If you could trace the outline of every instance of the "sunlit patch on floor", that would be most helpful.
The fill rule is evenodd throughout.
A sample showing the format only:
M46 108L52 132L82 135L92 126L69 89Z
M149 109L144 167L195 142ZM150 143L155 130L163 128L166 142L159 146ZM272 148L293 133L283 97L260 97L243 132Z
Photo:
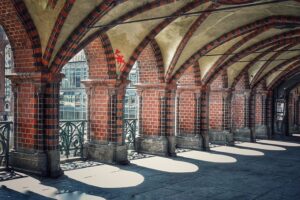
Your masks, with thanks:
M299 137L300 137L300 134L292 134L292 136Z
M179 153L178 156L186 158L192 159L209 162L218 163L234 163L238 161L234 158L229 156L216 154L207 152L197 151L188 151L190 152Z
M281 146L292 147L300 147L300 144L299 143L287 142L282 141L268 140L257 140L258 143L268 144Z
M139 160L135 160L131 161L131 163L139 166L151 169L165 172L176 173L183 173L194 172L198 171L198 167L195 165L194 164L182 161L178 161L170 159L171 158L157 157L150 157L152 158L148 158Z
M133 187L143 183L144 179L144 177L138 173L120 169L120 168L114 166L106 165L100 165L102 166L97 166L95 167L76 170L70 171L68 171L64 174L66 175L70 178L83 183L97 187L104 188L120 188Z
M227 153L239 155L250 156L263 156L264 154L264 153L259 151L247 149L245 149L234 147L224 146L221 146L212 148L210 149L213 151L224 153Z
M245 142L241 143L235 143L236 146L250 148L263 150L278 151L282 151L286 150L285 148L271 145L262 144L254 143Z

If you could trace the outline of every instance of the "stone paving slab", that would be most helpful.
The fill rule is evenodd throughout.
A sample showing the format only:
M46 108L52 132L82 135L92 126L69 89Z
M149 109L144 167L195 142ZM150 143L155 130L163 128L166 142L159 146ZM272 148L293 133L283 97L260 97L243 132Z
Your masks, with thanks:
M216 200L227 199L248 199L269 200L284 199L288 200L300 199L300 136L284 142L272 141L263 141L256 144L247 143L233 148L224 146L214 147L208 152L192 151L178 151L178 157L168 158L153 156L132 160L128 166L116 166L99 163L93 163L80 169L65 171L65 175L57 179L50 179L31 176L7 181L0 182L0 199L32 199L36 200L43 199L60 199L67 200L86 199L90 200L95 199L142 199L164 199L177 200L208 199Z

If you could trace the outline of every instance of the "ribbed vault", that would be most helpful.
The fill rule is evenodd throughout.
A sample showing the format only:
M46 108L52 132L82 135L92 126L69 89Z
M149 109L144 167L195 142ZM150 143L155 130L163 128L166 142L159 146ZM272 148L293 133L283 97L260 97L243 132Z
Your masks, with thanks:
M124 57L125 65L121 68L116 67L116 73L121 79L126 78L128 73L141 52L149 44L155 44L156 53L161 65L161 71L164 71L164 82L176 81L190 65L200 67L197 71L202 80L202 84L210 83L220 72L226 70L227 74L229 87L234 87L242 76L246 73L249 77L251 87L255 87L264 80L269 86L284 73L288 73L298 62L299 57L300 5L299 1L285 0L254 1L250 0L220 0L216 1L200 0L91 0L61 0L53 1L43 0L39 1L29 0L23 0L27 9L18 9L21 19L27 11L34 24L31 28L35 28L39 35L42 54L42 62L44 66L53 72L59 72L63 65L77 52L83 48L96 38L105 36L113 55L118 49ZM17 9L19 4L15 3Z

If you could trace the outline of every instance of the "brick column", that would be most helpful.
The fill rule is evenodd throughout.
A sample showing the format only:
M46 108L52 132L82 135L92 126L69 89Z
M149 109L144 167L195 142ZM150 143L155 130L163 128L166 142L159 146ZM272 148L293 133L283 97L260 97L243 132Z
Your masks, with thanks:
M234 132L234 140L239 141L243 141L248 142L252 141L251 129L250 124L250 111L251 105L250 103L252 94L250 90L245 90L243 95L244 95L244 105L242 109L243 109L243 115L242 117L244 118L243 123L243 127L235 129Z
M222 120L223 134L225 135L226 139L226 144L231 145L235 144L234 143L233 139L233 135L231 131L231 105L232 91L228 89L226 89L223 93L223 107L222 111L223 115Z
M124 164L128 163L127 156L127 148L124 143L123 130L123 103L125 94L125 90L127 83L120 82L114 79L90 79L88 80L82 81L88 92L89 113L90 141L86 145L86 155L88 159L94 160L106 163L120 163Z
M8 75L12 82L14 97L14 151L9 155L11 156L10 160L13 167L19 170L46 176L56 177L62 174L59 164L60 160L59 147L59 86L62 76L60 75L45 74L39 73L20 73Z
M167 155L175 155L175 139L174 135L175 129L175 90L171 90L166 84L152 84L140 83L136 85L139 96L139 129L138 150L140 152L166 156Z
M204 86L201 87L201 92L200 111L200 133L202 137L203 141L203 149L205 150L209 150L209 111L209 87L204 85Z
M255 95L259 95L260 99L259 97L260 102L255 102L258 103L259 103L261 107L260 110L257 109L258 112L260 111L262 113L257 113L256 112L256 116L259 115L261 115L261 123L255 125L255 138L262 139L267 139L268 137L267 119L267 91L261 91ZM257 98L256 100L258 100Z
M266 120L267 128L268 138L269 138L273 137L274 131L274 123L273 125L275 115L273 113L273 93L272 91L268 91L267 95L266 104Z
M202 138L200 134L200 122L201 90L201 86L189 85L181 85L177 87L177 96L176 94L177 99L176 108L177 112L176 119L176 128L177 126L176 141L177 147L181 148L196 149L203 149L203 142Z

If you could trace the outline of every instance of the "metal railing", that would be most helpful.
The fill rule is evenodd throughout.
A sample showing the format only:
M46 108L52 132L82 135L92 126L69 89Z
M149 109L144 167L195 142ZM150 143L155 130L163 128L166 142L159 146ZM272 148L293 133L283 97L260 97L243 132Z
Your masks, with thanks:
M66 157L67 158L71 157L69 156L76 157L83 157L83 151L84 143L88 136L87 133L87 120L75 120L69 121L60 121L59 128L59 147L61 155Z
M125 119L123 120L124 124L124 134L125 142L129 150L135 150L136 148L136 139L137 123L137 119Z
M9 150L10 138L10 134L12 126L13 123L8 121L4 121L6 122L0 122L0 166L4 166L7 171L9 168Z

